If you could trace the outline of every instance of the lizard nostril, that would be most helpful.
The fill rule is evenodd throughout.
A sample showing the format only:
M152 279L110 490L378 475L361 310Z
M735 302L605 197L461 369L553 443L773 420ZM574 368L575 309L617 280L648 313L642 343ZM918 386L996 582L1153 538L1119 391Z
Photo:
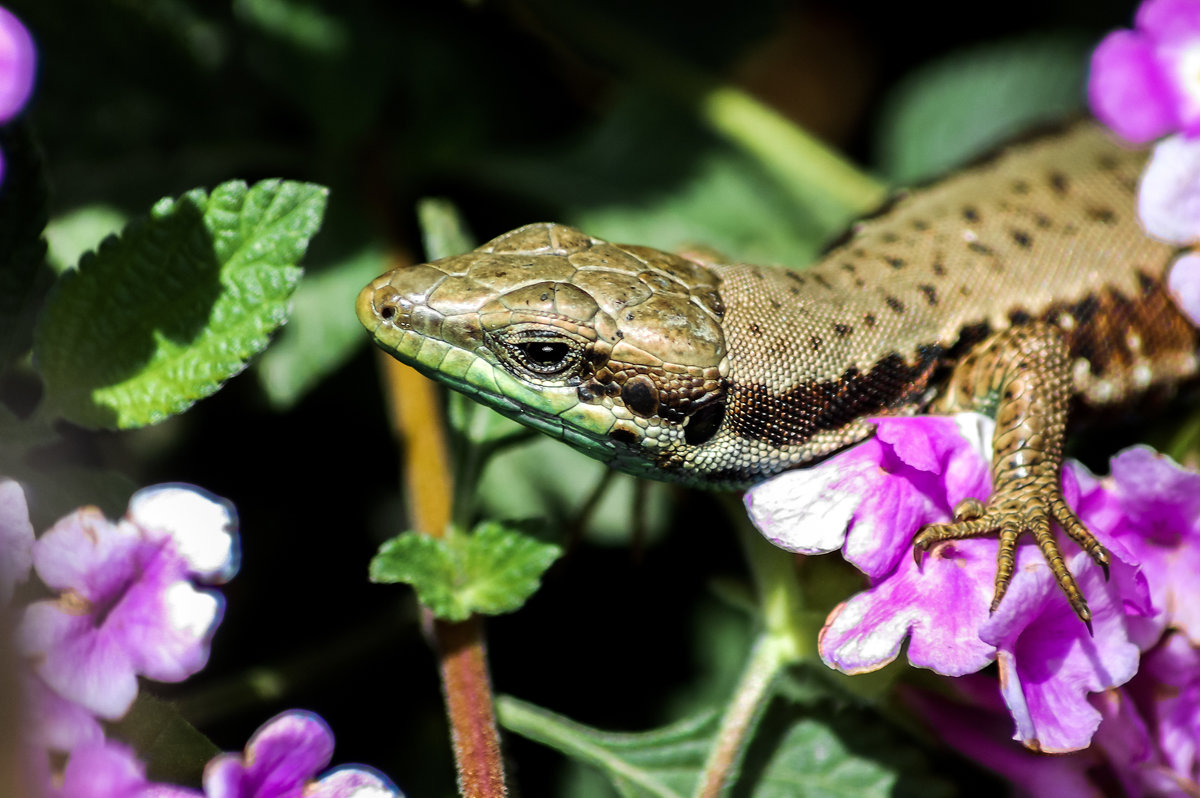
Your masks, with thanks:
M391 321L397 314L397 309L394 305L385 305L378 310L380 318L386 321Z

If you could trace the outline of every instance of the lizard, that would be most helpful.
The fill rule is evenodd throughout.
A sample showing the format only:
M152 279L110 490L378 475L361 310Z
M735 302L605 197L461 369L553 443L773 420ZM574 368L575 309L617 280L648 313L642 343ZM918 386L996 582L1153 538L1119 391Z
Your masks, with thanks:
M1166 276L1182 249L1147 236L1135 215L1136 183L1147 153L1120 145L1099 125L1085 119L1047 135L1020 140L928 186L899 192L876 213L858 222L805 271L688 257L643 246L613 244L555 222L526 225L462 255L395 269L371 282L358 296L356 312L378 346L415 369L625 472L707 488L741 489L790 468L803 467L871 436L873 416L977 410L995 417L990 498L967 498L953 507L953 520L913 531L916 558L941 541L999 533L993 613L1012 579L1018 538L1031 534L1074 611L1091 628L1087 602L1066 564L1053 530L1056 524L1108 573L1109 553L1065 503L1060 485L1066 423L1078 413L1125 407L1150 395L1168 395L1200 370L1198 330L1172 299Z

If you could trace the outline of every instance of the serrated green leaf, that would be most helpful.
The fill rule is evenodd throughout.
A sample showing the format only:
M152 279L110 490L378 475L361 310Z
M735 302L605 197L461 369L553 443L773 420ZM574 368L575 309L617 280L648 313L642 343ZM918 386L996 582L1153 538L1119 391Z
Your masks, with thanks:
M516 611L537 590L542 574L562 553L558 546L541 542L511 527L497 522L481 522L470 534L453 533L440 538L407 532L384 543L370 565L370 580L381 583L407 583L414 587L421 602L440 618L455 621L464 620L473 613L500 614Z
M1070 35L1041 35L1033 37L996 43L946 57L915 72L898 86L887 103L877 137L877 160L883 173L896 182L909 183L944 173L1036 123L1056 120L1079 108L1090 40Z
M56 273L61 273L70 268L74 268L84 253L95 248L104 239L119 232L129 221L127 214L114 207L103 204L95 204L79 208L50 220L45 233L48 246L47 260Z
M295 291L289 321L274 343L257 362L256 372L263 389L276 409L287 410L325 376L335 370L366 341L362 327L352 310L356 296L365 284L385 270L385 257L381 250L370 248L345 261L302 280Z
M613 733L591 728L509 696L498 696L496 706L498 719L506 729L559 750L573 758L599 768L608 776L619 793L626 798L683 798L689 796L707 757L717 726L716 713L704 713L660 729L643 733Z
M212 393L266 347L271 333L287 319L289 298L301 274L299 262L322 219L327 193L322 186L270 179L248 187L239 180L220 185L210 195L199 189L157 203L148 217L137 220L82 259L78 269L62 274L47 300L35 332L35 361L45 383L47 409L76 423L92 427L129 428L156 423Z

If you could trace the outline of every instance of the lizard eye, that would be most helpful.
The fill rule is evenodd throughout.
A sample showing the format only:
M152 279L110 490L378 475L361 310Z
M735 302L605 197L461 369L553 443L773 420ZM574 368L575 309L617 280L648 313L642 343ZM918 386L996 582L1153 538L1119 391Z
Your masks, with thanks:
M488 343L506 366L518 376L543 384L579 384L583 363L586 343L566 333L552 329L523 329L501 333L491 337Z
M568 363L571 351L567 343L560 341L544 341L518 344L517 346L528 366L542 373L553 373L563 370Z

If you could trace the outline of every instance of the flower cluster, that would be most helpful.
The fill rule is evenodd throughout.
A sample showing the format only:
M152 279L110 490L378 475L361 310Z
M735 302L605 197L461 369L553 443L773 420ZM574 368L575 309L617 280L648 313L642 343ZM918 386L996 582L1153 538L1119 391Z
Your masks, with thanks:
M1144 226L1152 236L1183 247L1200 243L1200 0L1146 0L1137 12L1134 30L1117 30L1105 38L1093 53L1088 90L1092 112L1122 138L1135 143L1147 143L1170 135L1156 147L1139 187L1138 212Z
M1182 744L1161 755L1133 759L1132 749L1103 741L1138 735L1148 752L1200 717L1200 702L1178 700L1168 709L1181 717L1159 730L1165 710L1151 705L1165 694L1152 685L1169 675L1180 696L1200 688L1200 595L1200 477L1145 447L1130 448L1113 457L1110 477L1100 480L1073 461L1064 467L1063 490L1069 504L1112 555L1110 580L1083 552L1067 558L1092 611L1092 632L1076 617L1036 546L1018 546L1016 576L995 614L990 614L998 541L982 538L941 543L918 566L911 554L911 536L922 524L948 521L957 502L989 493L991 420L968 413L957 417L878 418L875 438L809 469L787 472L751 490L745 499L752 519L769 539L785 548L809 553L838 550L869 577L869 587L832 610L820 635L819 650L826 664L850 674L878 669L895 659L904 647L910 664L960 678L997 663L999 682L979 675L959 680L975 713L994 713L1001 700L1009 716L1008 733L1034 751L1062 753L1100 746L1134 780L1142 770L1158 772L1165 766L1174 779L1200 786L1200 762L1177 754ZM1191 752L1200 740L1200 726L1185 729Z
M122 718L137 696L139 676L169 682L184 680L204 667L224 607L221 594L197 584L214 584L230 579L237 567L236 517L230 504L189 486L163 485L143 489L132 497L125 517L114 523L92 506L69 514L35 540L23 491L15 481L0 480L0 611L14 613L17 652L22 656L28 776L44 795L65 798L163 796L170 798L271 798L299 793L326 798L380 798L399 794L382 776L360 768L335 770L315 781L316 775L331 762L333 735L319 718L303 712L288 712L263 725L247 746L245 756L220 755L206 766L203 792L147 781L144 765L126 744L105 738L104 722ZM32 570L55 596L8 608L16 586L28 579ZM51 772L56 762L65 762L60 773Z

